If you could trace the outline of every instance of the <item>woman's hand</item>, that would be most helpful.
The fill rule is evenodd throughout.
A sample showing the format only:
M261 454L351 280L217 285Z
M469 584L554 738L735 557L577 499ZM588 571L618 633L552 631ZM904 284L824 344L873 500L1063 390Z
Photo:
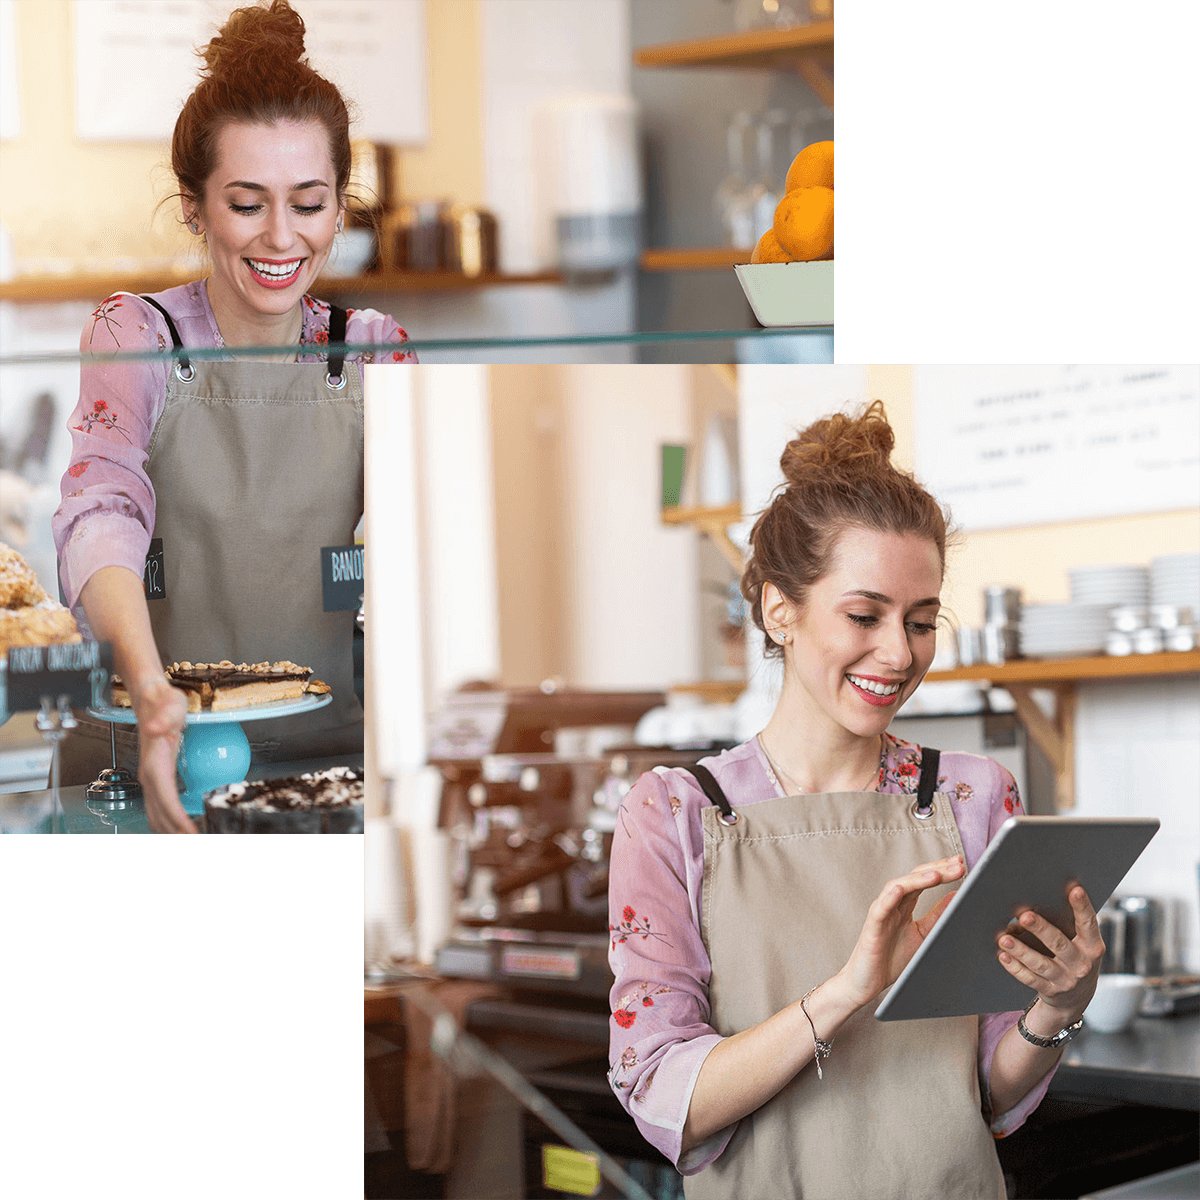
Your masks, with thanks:
M1096 913L1084 888L1075 883L1067 893L1075 918L1075 936L1071 938L1047 920L1030 910L1021 913L1018 919L1020 927L1037 938L1053 956L1048 957L1007 933L1000 936L998 958L1010 974L1037 992L1042 1004L1063 1017L1063 1027L1079 1018L1094 994L1101 960L1105 950Z
M960 855L920 865L907 875L890 881L871 905L856 944L847 963L838 974L844 987L858 1007L865 1006L896 980L953 897L953 893L946 896L919 920L913 920L913 913L922 892L962 877L965 868Z
M176 762L187 710L186 698L161 675L151 680L132 697L137 718L139 737L139 779L143 787L145 811L150 828L156 833L198 833L182 806L176 784Z

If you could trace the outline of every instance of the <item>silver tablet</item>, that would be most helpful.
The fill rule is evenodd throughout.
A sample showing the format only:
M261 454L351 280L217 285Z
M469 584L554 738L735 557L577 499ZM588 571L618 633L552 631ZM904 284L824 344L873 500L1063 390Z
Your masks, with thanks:
M1026 909L1032 909L1073 937L1075 920L1066 893L1072 881L1080 882L1097 912L1110 897L1161 824L1154 818L1085 818L1014 816L1006 821L973 868L934 927L874 1013L879 1020L915 1019L1011 1011L1027 1007L1034 991L1009 975L998 959L997 937ZM1009 931L1045 953L1044 947L1017 925Z

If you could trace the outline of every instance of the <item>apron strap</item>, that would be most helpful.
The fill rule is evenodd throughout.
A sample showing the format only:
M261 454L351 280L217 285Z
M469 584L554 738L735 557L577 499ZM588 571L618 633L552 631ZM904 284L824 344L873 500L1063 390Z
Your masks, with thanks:
M178 351L183 351L183 345L178 331L172 318L165 308L149 296L141 295L140 298L153 307L162 315L166 322L171 335L174 349ZM184 382L190 381L195 375L186 353L178 353L175 369L177 376Z
M921 764L918 788L918 797L913 813L920 817L927 817L932 813L933 797L936 789L940 759L940 750L921 747Z
M719 810L719 818L725 825L734 825L741 819L734 811L720 786L710 771L697 763L690 768L692 774L708 798Z
M328 335L329 354L326 382L329 387L339 390L345 386L344 369L346 351L345 344L348 314L345 309L330 305L330 319Z

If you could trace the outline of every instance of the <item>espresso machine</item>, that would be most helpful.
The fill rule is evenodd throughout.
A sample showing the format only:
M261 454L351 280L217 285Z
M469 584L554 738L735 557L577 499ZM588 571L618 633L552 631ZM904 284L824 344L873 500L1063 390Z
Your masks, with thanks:
M601 692L546 686L541 688L460 690L431 717L428 758L443 778L439 825L452 836L457 920L450 939L438 952L435 969L443 976L491 980L519 989L596 998L606 997L612 979L608 967L608 857L623 795L643 772L657 766L687 766L715 750L713 744L677 749L633 745L633 726L644 713L666 702L661 692Z

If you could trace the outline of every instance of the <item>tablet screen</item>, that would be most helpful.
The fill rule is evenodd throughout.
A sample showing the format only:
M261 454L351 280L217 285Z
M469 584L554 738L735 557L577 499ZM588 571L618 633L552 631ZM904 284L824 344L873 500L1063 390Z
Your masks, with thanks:
M1073 914L1065 894L1074 880L1083 885L1097 912L1110 897L1160 825L1156 818L1081 818L1015 816L1006 821L964 881L948 907L874 1013L879 1020L914 1019L1010 1011L1027 1007L1034 991L1011 976L998 961L997 937L1028 907L1070 934L1074 933ZM1023 940L1039 946L1035 938L1023 933Z

